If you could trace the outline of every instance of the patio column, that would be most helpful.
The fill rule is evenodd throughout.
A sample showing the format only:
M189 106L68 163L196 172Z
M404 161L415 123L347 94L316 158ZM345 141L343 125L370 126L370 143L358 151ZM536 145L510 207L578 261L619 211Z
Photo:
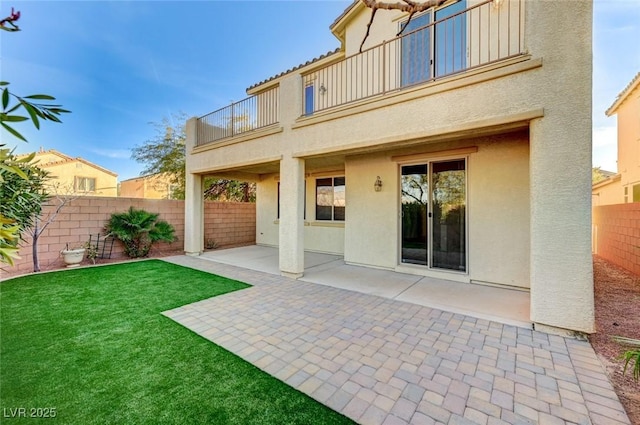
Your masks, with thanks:
M279 232L279 267L282 275L295 278L303 277L304 269L304 188L305 182L304 178L305 168L305 163L304 159L285 157L280 161L280 209Z
M204 250L204 208L203 177L198 174L189 173L189 155L187 155L186 173L185 180L185 211L184 250L187 255L200 255ZM197 135L197 119L192 118L187 121L186 130L186 151L189 152L195 147Z

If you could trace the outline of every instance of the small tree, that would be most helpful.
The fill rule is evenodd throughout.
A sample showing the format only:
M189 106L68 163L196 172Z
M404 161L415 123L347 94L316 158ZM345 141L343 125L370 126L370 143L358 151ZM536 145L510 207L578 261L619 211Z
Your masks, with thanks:
M2 262L13 265L13 259L17 258L18 244L24 232L30 229L35 225L42 210L42 204L48 197L45 188L45 184L49 173L28 162L33 159L33 155L21 158L16 157L9 149L0 149L0 156L3 160L0 164L0 215L2 236L0 240L1 256Z
M34 268L34 272L40 271L39 257L38 252L38 242L40 237L51 223L52 224L64 207L81 195L67 188L64 192L59 185L48 185L48 194L42 201L42 205L50 207L49 212L43 216L41 212L36 216L31 226L27 229L27 233L32 237L32 255Z
M112 236L122 241L125 247L125 253L132 258L138 258L147 256L152 244L159 241L172 242L176 240L173 226L167 222L162 220L158 220L159 214L136 209L131 206L127 212L112 214L105 228L109 236Z
M18 159L9 149L4 148L5 144L0 144L0 204L0 262L13 265L13 259L18 258L18 245L22 232L34 223L41 211L42 202L47 198L43 186L47 174L35 166L29 164L34 155ZM30 120L36 129L40 129L40 121L61 122L59 116L64 113L70 113L59 105L50 103L56 99L48 95L38 94L21 97L9 91L9 83L5 81L0 81L0 86L2 90L1 96L0 126L15 137L26 142L25 137L14 128L14 124ZM20 17L20 13L12 9L10 15L0 20L0 30L15 32L21 30L16 23ZM24 111L28 116L22 115Z
M186 131L186 115L181 113L168 118L164 118L161 123L152 123L156 129L156 136L133 148L132 159L146 165L141 174L165 174L170 176L174 189L171 195L172 199L184 199L185 195ZM205 187L204 194L205 199L211 200L255 202L255 183L224 179L206 178L204 183ZM244 116L232 120L230 125L236 125L236 130L248 128L248 118Z
M602 173L601 168L602 167L593 167L592 170L592 184L595 184L606 179L607 177Z

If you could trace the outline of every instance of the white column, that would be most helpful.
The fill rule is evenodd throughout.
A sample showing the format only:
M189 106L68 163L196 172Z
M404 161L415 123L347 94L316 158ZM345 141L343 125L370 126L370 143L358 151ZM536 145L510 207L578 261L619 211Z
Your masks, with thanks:
M280 209L279 232L279 266L282 275L295 278L303 277L304 269L304 187L305 160L296 158L284 157L280 164Z
M189 165L189 154L196 144L197 132L197 118L192 118L187 121L186 130L186 165L185 188L185 217L184 250L187 255L200 255L204 249L204 210L203 177L200 175L191 173Z

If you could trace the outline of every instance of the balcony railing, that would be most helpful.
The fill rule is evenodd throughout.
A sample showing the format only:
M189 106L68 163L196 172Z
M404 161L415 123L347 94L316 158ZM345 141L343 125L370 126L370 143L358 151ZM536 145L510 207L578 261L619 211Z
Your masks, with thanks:
M279 86L237 102L198 118L197 133L197 146L207 144L262 128L277 123L279 119Z
M434 12L430 11L413 19L403 35L311 73L303 76L303 115L310 115L316 112L368 98L393 92L486 65L522 54L523 50L523 28L524 0L488 0L465 9L466 1L458 2Z

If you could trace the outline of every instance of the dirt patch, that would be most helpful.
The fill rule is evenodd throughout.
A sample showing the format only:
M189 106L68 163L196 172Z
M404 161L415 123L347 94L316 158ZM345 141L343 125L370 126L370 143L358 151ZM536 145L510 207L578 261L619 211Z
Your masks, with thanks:
M614 388L634 425L640 425L640 383L633 381L630 369L623 375L623 362L619 357L626 349L611 338L616 335L640 340L640 277L633 274L594 255L595 312L596 318L596 333L589 337L590 342L605 368Z

